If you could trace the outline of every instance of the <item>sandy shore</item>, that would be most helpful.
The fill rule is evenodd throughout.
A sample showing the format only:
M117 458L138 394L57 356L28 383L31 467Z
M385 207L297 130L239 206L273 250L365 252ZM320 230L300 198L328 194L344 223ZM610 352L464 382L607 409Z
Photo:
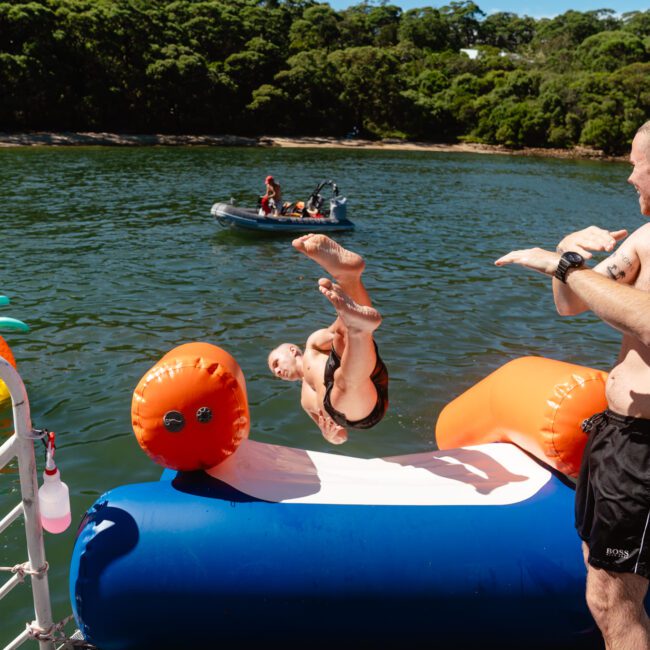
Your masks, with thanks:
M321 147L332 148L419 151L448 152L460 152L486 154L498 154L576 159L619 160L626 160L626 158L606 156L602 151L581 147L569 149L535 148L512 149L502 146L471 143L441 144L422 142L406 142L398 140L387 140L373 141L369 140L323 137L304 137L296 138L265 136L255 138L229 135L180 135L146 134L137 135L97 132L42 132L14 133L0 132L0 147L97 145L109 146L249 146L299 148Z

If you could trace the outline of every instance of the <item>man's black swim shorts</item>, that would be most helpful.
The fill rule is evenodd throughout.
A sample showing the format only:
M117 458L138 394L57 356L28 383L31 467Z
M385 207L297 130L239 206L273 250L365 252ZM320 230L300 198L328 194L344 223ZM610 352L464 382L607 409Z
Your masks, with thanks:
M576 529L589 548L589 562L592 566L615 572L635 573L650 579L650 420L623 416L607 410L591 417L583 423L583 428L589 435L582 462L576 493Z
M326 390L323 400L323 406L327 412L338 425L346 428L367 429L377 424L383 417L388 407L388 371L380 357L375 342L376 364L370 378L375 386L377 393L377 401L374 408L370 414L361 420L353 421L348 421L344 414L335 409L331 403L331 392L334 385L334 373L340 366L341 361L333 346L326 364L324 374L324 382Z

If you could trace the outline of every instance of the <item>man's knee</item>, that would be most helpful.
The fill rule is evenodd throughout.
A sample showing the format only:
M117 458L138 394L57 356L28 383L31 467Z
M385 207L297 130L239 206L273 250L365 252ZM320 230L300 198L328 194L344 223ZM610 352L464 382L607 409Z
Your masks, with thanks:
M616 600L614 596L613 591L608 588L608 581L600 573L606 574L606 572L598 570L589 567L586 591L586 601L589 609L600 628L612 611L610 605Z
M597 624L605 636L617 627L641 618L646 618L644 600L648 586L648 580L640 576L629 573L615 573L589 566L588 571L586 598L588 606Z

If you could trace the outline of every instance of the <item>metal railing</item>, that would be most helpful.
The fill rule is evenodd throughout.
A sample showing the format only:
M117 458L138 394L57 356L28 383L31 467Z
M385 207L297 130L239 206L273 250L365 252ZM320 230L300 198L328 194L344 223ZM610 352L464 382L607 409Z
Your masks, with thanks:
M24 563L12 568L13 576L0 587L0 600L23 581L25 576L29 574L31 581L35 619L28 627L3 649L14 650L30 639L38 639L39 632L47 636L54 626L52 616L48 578L48 567L45 555L43 533L39 512L37 471L35 458L34 441L40 438L32 429L29 404L25 387L19 374L6 360L0 357L0 378L6 385L11 396L14 428L14 433L0 448L0 469L17 457L22 501L0 520L0 534L22 515L24 520L28 560ZM38 640L40 650L54 650L55 646L53 640Z

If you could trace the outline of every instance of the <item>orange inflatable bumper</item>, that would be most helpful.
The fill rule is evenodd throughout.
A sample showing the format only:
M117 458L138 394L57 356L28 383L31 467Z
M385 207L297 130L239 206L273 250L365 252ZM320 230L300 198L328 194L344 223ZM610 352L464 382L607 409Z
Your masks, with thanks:
M154 461L168 468L187 471L211 468L232 454L249 432L250 420L244 376L235 359L221 348L207 343L197 342L179 346L170 351L142 377L133 394L132 407L132 425L139 444Z
M504 365L448 404L441 412L436 427L436 440L440 450L492 442L512 442L554 468L570 476L576 477L587 437L580 428L583 420L606 408L605 385L607 373L594 369L540 357L522 357Z
M0 356L10 363L16 369L16 362L13 354L9 346L4 339L0 336ZM4 382L0 381L0 402L7 400L10 396L8 388Z

